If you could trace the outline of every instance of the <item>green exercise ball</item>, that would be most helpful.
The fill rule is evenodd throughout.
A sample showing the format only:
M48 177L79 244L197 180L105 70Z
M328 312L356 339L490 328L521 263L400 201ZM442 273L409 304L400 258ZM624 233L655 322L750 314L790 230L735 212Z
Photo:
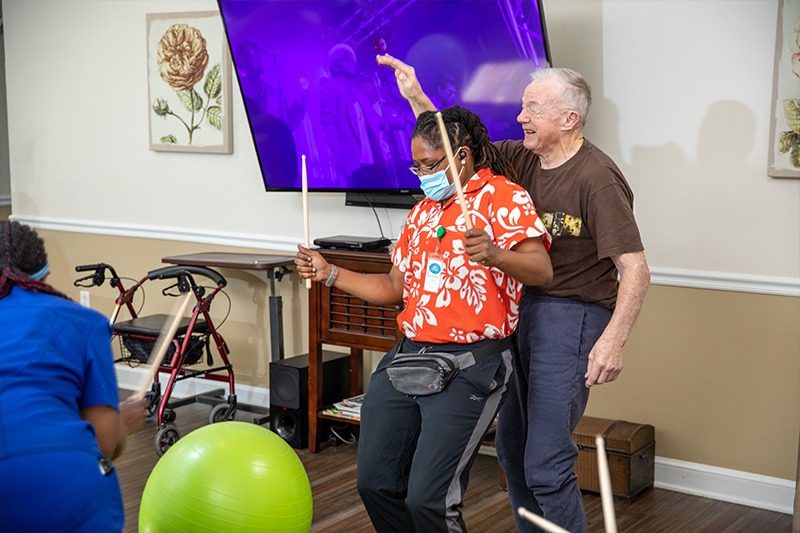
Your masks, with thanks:
M138 529L140 533L173 532L261 532L308 533L312 519L312 495L309 481L302 463L294 450L276 434L256 424L233 421L226 421L198 428L176 442L160 459L149 476L142 496Z

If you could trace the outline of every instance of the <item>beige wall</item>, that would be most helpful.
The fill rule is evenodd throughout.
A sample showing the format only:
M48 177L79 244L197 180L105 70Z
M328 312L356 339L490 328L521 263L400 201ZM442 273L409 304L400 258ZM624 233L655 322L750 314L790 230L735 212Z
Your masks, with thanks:
M626 367L618 383L593 388L587 415L653 424L656 430L658 456L789 479L795 476L800 414L800 298L658 286L651 287L643 312L626 348ZM111 263L121 276L139 277L160 265L163 256L206 251L235 251L269 253L261 250L222 247L157 240L101 236L40 230L46 241L53 267L50 281L78 300L78 289L72 286L75 264L101 262ZM221 331L229 345L238 383L262 387L268 386L269 340L267 301L270 292L263 272L219 269L229 282L227 290L232 302L231 313ZM287 356L307 351L307 291L295 274L285 277L278 286L284 305L284 330ZM112 307L114 291L106 285L91 290L92 307L108 315ZM151 290L147 296L147 308L155 312L168 312L173 303ZM215 302L216 317L228 307L222 297Z
M794 480L800 415L800 302L798 298L659 286L651 286L643 311L625 350L625 368L618 382L593 389L587 411L589 415L654 424L656 430L656 453L660 456Z

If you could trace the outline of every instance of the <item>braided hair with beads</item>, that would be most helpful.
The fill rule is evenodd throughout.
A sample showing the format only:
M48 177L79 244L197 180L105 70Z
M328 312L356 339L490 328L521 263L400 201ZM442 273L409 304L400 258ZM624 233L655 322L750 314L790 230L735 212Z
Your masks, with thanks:
M474 161L474 167L475 171L489 167L494 174L504 176L512 181L516 180L517 175L511 164L504 158L492 143L487 129L478 116L467 109L459 106L452 106L441 111L443 121L452 147L466 146L471 149ZM430 148L437 149L442 148L443 144L435 111L425 111L419 115L412 136L413 138L420 137Z
M8 295L14 285L33 291L49 294L69 299L70 298L42 280L36 279L30 276L40 271L48 264L44 242L33 229L26 225L14 221L2 220L0 224L0 300Z

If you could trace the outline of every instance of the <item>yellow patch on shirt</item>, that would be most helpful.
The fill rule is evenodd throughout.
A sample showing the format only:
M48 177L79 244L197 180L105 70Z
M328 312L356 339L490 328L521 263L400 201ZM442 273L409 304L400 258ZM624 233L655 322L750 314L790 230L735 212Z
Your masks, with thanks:
M551 236L556 237L566 236L579 237L581 232L582 224L582 219L578 217L561 212L549 213L539 213Z

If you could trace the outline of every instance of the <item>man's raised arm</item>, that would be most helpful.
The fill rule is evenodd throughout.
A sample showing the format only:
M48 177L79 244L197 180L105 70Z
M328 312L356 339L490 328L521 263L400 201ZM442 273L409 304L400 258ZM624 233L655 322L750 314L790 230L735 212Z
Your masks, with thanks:
M424 92L416 76L414 68L395 58L387 54L375 56L378 64L387 66L394 69L399 90L402 95L410 104L415 117L425 111L435 111L436 109L432 102Z

